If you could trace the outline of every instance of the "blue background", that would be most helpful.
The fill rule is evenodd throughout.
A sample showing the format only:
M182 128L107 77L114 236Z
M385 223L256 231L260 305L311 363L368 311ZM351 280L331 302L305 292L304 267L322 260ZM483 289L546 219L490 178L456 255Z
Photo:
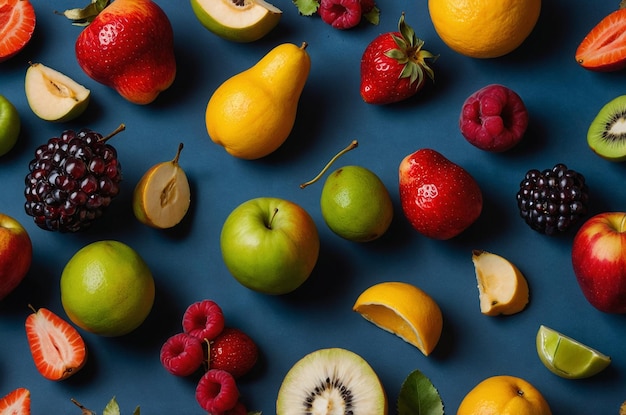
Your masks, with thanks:
M71 396L100 413L111 396L116 396L124 414L140 404L143 414L204 413L193 398L197 378L176 378L159 365L159 348L168 337L180 331L181 316L188 304L208 297L221 304L229 324L249 332L263 353L256 371L238 383L247 407L272 415L280 382L290 367L305 354L322 347L345 347L363 356L380 376L387 392L391 414L403 379L415 368L423 372L439 390L448 414L455 413L464 395L482 379L501 374L520 376L541 390L555 414L615 413L626 398L626 318L597 311L583 297L572 271L570 256L573 232L549 238L530 229L518 215L515 194L526 170L564 163L586 176L591 192L590 214L626 209L625 167L596 157L586 145L586 130L600 107L626 90L626 73L591 73L577 66L572 55L587 31L618 6L615 1L545 1L536 29L521 47L503 58L484 60L465 58L446 47L433 30L426 1L382 0L380 25L364 24L347 32L334 29L315 17L301 17L290 0L272 1L285 13L278 27L262 40L245 45L222 40L199 25L187 1L159 0L174 28L178 75L174 85L149 106L131 105L110 89L92 81L77 66L73 44L80 30L53 11L80 6L82 2L33 0L38 20L33 41L18 56L0 65L0 92L16 105L24 126L17 146L0 160L0 211L18 219L27 229L35 246L31 270L19 288L0 304L0 396L20 386L31 389L33 413L78 413L70 400ZM23 326L30 305L48 308L64 317L57 284L64 265L78 249L92 241L114 239L130 244L147 260L157 284L155 307L144 324L130 335L107 339L83 332L90 354L86 367L72 378L57 383L44 380L34 368ZM58 234L40 230L23 211L23 179L36 146L65 129L88 127L106 134L123 121L128 129L110 142L117 148L124 173L123 190L102 220L81 234ZM313 67L300 101L296 126L286 143L272 155L257 161L236 160L208 139L203 112L211 94L223 80L253 65L274 46L286 42L298 44L306 40ZM234 207L248 199L261 196L283 197L298 203L314 217L321 235L320 259L309 281L292 294L276 297L250 292L231 278L220 257L219 235L223 221ZM469 171L481 185L485 201L482 217L466 232L449 241L429 240L412 229L399 207L397 168L403 157L422 147L434 148ZM374 171L386 183L395 204L395 216L389 232L379 240L362 245L344 241L327 230L319 209L320 184L301 190L298 185L314 176L330 157L354 139L359 139L359 148L343 156L335 165L359 164ZM395 30L402 11L430 51L441 56L434 66L437 81L415 98L399 104L382 107L365 104L359 96L359 61L365 46L380 33ZM444 332L434 353L428 357L395 336L373 326L351 310L354 301L365 288L385 280L408 281L422 288L438 302L444 314ZM530 124L523 144L504 154L485 153L465 142L456 123L465 97L490 83L502 83L519 93L529 110ZM173 158L178 142L185 142L181 163L192 183L193 203L186 220L173 230L159 231L141 225L131 213L132 188L150 165ZM92 102L83 117L62 125L39 120L29 108L22 88L28 61L39 62L61 71L92 90ZM498 319L480 314L471 249L483 249L502 255L517 264L529 281L532 301L522 313ZM534 336L543 323L612 356L613 362L605 372L587 380L566 380L553 375L538 361Z

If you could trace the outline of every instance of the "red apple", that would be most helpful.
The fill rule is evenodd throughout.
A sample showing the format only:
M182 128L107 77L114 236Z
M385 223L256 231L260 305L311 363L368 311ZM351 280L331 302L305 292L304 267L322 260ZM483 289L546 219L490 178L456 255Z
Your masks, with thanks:
M0 301L16 288L26 275L30 267L32 258L32 245L30 237L24 227L15 219L7 215L0 213Z
M626 313L626 212L604 212L596 215L587 220L578 231L573 241L572 252L572 261L574 273L584 295L591 304L599 310L608 313Z
M459 234L477 220L482 210L483 200L481 191L476 181L465 169L449 160L437 151L430 149L421 149L405 157L402 161L399 168L399 183L401 204L405 215L414 228L427 237L444 240L449 239Z

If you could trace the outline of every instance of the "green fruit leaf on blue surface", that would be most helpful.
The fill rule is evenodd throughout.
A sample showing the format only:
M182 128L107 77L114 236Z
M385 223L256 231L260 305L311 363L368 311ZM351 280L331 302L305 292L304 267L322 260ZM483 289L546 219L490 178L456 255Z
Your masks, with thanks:
M444 415L444 410L443 403L437 390L429 379L423 374L418 369L409 374L402 384L397 403L398 415Z
M297 7L300 14L306 16L310 16L317 12L318 8L319 8L320 4L318 0L293 0L293 2Z

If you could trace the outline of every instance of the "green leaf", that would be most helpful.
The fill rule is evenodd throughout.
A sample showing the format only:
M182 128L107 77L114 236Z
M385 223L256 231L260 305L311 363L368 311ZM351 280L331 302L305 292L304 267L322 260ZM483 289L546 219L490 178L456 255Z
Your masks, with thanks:
M293 2L296 6L300 14L306 16L310 16L317 12L320 4L318 0L293 0Z
M428 378L417 369L409 374L402 384L397 403L398 415L444 415L444 410L443 403L437 390Z
M140 415L140 408L138 405L133 412L133 415Z
M363 18L370 23L374 25L378 25L380 20L380 11L377 7L373 7L368 13L363 14Z
M110 4L110 0L91 0L91 3L86 6L82 8L77 8L65 10L63 13L64 16L71 20L73 25L80 26L86 26L90 24L96 16Z
M120 415L120 411L119 406L114 396L108 403L105 407L103 411L103 415Z

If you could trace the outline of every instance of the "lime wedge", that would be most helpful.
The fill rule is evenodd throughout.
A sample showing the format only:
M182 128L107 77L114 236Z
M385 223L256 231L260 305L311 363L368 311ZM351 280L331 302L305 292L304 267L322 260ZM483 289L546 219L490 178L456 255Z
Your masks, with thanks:
M537 334L536 341L537 351L540 359L545 366L553 373L564 378L571 379L578 379L592 376L604 370L611 363L611 358L571 338L541 324Z

